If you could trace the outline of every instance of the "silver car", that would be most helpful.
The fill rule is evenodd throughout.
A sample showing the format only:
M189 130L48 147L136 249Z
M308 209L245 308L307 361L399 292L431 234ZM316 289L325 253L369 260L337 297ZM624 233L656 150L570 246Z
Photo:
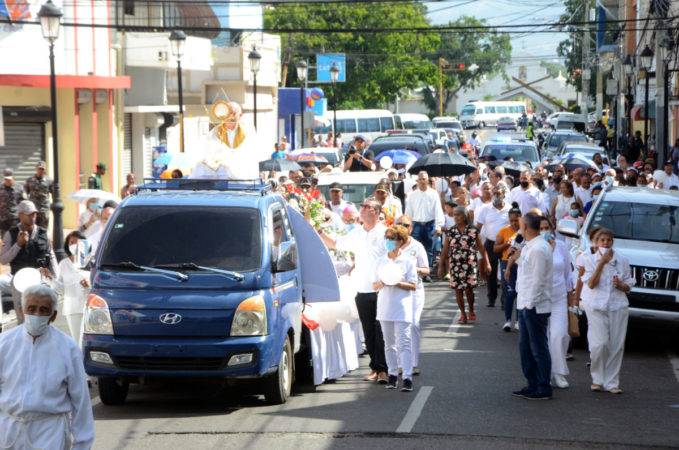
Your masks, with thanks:
M590 242L587 236L590 229L596 226L604 227L612 230L615 236L614 249L628 258L636 283L628 295L630 306L630 319L647 320L679 326L679 192L638 187L612 187L604 192L592 207L582 227L579 231L573 226L574 222L568 220L559 222L559 232L573 238L572 255L589 250Z

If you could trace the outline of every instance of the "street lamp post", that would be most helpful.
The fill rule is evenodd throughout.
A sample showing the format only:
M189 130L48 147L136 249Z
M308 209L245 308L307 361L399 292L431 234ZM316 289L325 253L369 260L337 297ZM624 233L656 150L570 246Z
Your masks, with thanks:
M650 69L652 65L652 60L654 55L652 50L646 45L640 55L641 65L645 72L645 98L644 137L644 145L647 154L649 150L648 145L648 137L649 139L648 130L649 108L649 89Z
M304 124L305 102L305 80L307 79L308 65L304 60L300 60L296 67L297 73L297 77L300 83L300 108L301 136L300 140L301 146L300 148L304 148L304 143L305 133Z
M179 135L180 152L184 152L184 131L183 96L182 73L181 61L184 51L186 35L183 31L175 30L170 34L169 41L170 39L172 53L177 61L177 72L178 92L180 137Z
M257 74L260 68L261 56L253 44L252 50L249 54L248 57L250 64L250 69L253 75L253 90L254 124L255 130L257 130Z
M336 64L337 63L333 63L330 69L330 72L333 89L333 146L337 148L337 119L336 114L337 110L337 106L336 99L337 101L336 88L336 84L339 77L340 70Z
M43 37L49 42L50 81L51 123L52 132L53 170L54 173L52 193L53 197L52 209L53 215L53 236L52 241L57 260L60 261L65 257L63 246L63 225L62 214L64 207L60 194L59 171L58 135L57 118L57 100L54 43L59 36L61 18L63 14L61 10L49 0L41 7L38 13L42 30Z
M628 54L623 61L623 68L625 76L627 93L626 98L626 106L627 128L627 132L631 134L631 126L632 122L631 113L631 109L632 104L631 99L632 98L631 91L631 76L633 72L633 61L630 55Z

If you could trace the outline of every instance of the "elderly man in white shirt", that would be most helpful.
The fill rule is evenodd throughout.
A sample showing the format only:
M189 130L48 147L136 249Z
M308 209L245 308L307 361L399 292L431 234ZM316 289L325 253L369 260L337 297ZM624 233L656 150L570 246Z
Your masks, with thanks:
M408 194L405 203L405 215L411 217L413 222L413 227L411 235L424 246L427 252L430 268L433 263L433 237L441 234L441 229L445 222L445 219L439 195L437 191L429 186L429 177L426 171L422 171L418 173L417 184L417 188Z
M523 215L527 214L531 209L536 208L543 210L544 204L541 191L532 183L532 179L530 171L526 170L521 173L519 186L514 187L510 192L509 203L517 203Z
M664 167L664 176L660 177L659 178L658 188L662 189L679 188L679 177L673 173L673 168L671 160L665 162Z
M384 341L380 324L377 320L377 292L373 286L377 263L387 252L385 244L385 238L386 226L379 222L381 206L376 200L368 199L363 202L359 213L363 225L355 227L345 235L338 236L336 240L321 231L320 236L328 247L344 251L351 251L354 255L355 266L352 272L352 278L357 291L356 304L364 335L366 347L370 358L370 374L366 377L366 381L377 381L381 384L386 384L388 380Z
M57 314L57 295L52 289L44 285L34 285L23 291L22 302L26 322L8 332L0 334L0 447L18 450L47 449L70 449L85 450L92 448L94 437L94 424L91 405L83 362L83 356L74 340L52 326Z
M547 329L551 308L552 278L553 257L551 248L547 241L540 236L540 228L541 216L531 212L521 218L521 232L526 242L519 258L516 287L517 295L517 308L519 316L520 332L519 346L523 373L528 382L527 386L513 393L514 396L535 400L546 400L552 398L551 375L551 359L549 350Z

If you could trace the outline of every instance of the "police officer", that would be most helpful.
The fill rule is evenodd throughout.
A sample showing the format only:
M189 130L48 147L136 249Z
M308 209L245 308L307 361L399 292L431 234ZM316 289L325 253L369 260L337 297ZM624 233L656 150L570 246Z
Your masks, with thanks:
M9 264L13 276L20 270L24 268L34 268L39 269L42 275L47 278L52 278L57 272L57 262L48 235L47 229L37 225L38 210L31 201L25 200L20 202L17 208L19 220L19 224L12 227L3 235L3 246L0 255L0 264ZM22 324L24 318L21 309L21 294L14 288L12 295L18 323Z
M23 200L23 194L21 189L15 184L12 169L6 168L4 171L4 178L2 187L0 189L0 236L2 236L13 226L18 225L18 218L17 205Z
M27 199L31 201L38 210L37 222L38 226L47 228L49 223L50 195L53 190L53 181L45 175L46 171L46 162L40 161L36 166L36 173L33 177L28 178L24 185L24 189Z

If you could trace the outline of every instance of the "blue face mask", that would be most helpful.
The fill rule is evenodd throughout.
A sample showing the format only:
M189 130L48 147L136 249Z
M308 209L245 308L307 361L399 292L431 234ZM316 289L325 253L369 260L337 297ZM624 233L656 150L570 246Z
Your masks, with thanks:
M391 252L397 249L397 243L395 240L387 239L385 241L385 247L388 252Z
M547 241L551 241L555 239L554 233L550 231L543 231L539 234Z
M351 223L349 224L345 224L345 230L348 232L352 231L355 227L355 223Z
M574 210L572 209L568 211L571 217L575 218L579 217L580 213L578 210Z

